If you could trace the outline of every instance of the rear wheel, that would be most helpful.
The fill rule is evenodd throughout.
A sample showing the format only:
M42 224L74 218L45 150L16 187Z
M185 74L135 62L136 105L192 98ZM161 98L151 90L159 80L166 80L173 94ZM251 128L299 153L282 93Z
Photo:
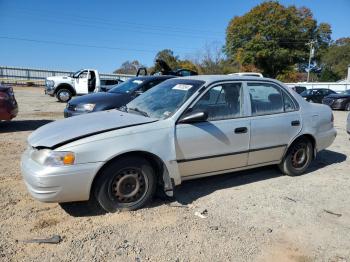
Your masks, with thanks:
M135 210L144 206L152 199L156 189L156 179L155 172L150 163L144 159L139 157L129 157L120 159L112 163L103 170L99 177L98 177L94 187L94 196L104 210L108 212L115 212L119 210Z
M311 142L307 139L299 139L294 142L288 150L282 162L279 166L280 170L286 175L295 176L303 174L309 166L312 160L313 156L313 146Z
M61 102L68 102L72 97L72 92L70 90L66 89L62 89L58 90L56 94L56 98Z

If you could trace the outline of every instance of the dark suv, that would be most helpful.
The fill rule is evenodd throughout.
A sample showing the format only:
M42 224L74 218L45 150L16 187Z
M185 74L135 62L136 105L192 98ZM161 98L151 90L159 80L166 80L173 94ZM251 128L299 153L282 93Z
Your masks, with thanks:
M339 94L332 94L326 97L322 100L322 103L327 105L331 107L332 109L336 109L350 111L350 90L347 90Z
M17 102L14 95L12 87L10 87L4 86L0 84L0 121L3 120L10 120L17 116L18 111L18 107Z
M306 101L316 103L322 103L323 98L327 96L332 94L336 94L336 92L330 89L322 88L318 88L314 89L310 89L306 90L300 94Z

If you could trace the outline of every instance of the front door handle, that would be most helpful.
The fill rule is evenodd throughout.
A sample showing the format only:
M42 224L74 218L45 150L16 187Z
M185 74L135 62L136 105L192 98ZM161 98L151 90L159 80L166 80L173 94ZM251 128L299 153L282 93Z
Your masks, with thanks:
M247 133L248 130L247 127L239 127L237 128L233 131L237 134Z
M300 126L300 121L299 120L295 120L291 122L291 125L294 126Z

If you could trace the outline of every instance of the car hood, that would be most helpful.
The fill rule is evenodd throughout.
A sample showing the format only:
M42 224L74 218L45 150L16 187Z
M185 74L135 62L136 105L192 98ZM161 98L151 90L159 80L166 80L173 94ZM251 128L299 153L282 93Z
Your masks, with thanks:
M72 80L74 79L69 76L53 76L45 78L48 80L59 81L74 81Z
M332 95L328 95L327 98L336 98L334 99L343 98L350 98L350 94L330 94Z
M125 105L124 101L129 102L130 99L130 95L122 93L113 93L97 92L99 93L88 94L83 96L77 97L68 102L72 105L83 104L91 103L96 104L112 104L116 106L114 107L119 107L123 105Z
M126 113L116 110L111 110L109 111L103 111L74 117L56 121L43 126L32 133L28 138L28 142L32 147L49 148L56 148L70 142L101 133L119 129L139 125L157 121L157 119L150 118L139 115Z

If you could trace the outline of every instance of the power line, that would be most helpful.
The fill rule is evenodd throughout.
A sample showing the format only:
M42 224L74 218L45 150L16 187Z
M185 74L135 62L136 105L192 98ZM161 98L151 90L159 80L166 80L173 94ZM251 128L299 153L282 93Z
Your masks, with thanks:
M87 22L91 22L95 24L101 24L114 26L117 24L126 25L134 27L141 28L148 30L154 30L170 32L181 33L186 33L190 34L197 33L206 33L222 35L224 32L206 30L189 27L185 28L181 27L176 27L163 25L159 25L141 24L133 22L127 21L123 21L119 20L115 21L108 19L103 19L95 17L91 17L81 16L60 12L58 17L64 17L69 18L70 21ZM16 8L25 13L34 14L35 16L40 15L40 17L45 16L46 11L42 10L42 11L28 9L22 8ZM53 16L46 16L51 18Z
M215 40L218 38L214 37L208 37L191 34L170 33L166 32L156 32L148 30L140 29L129 29L124 27L120 27L116 28L116 27L103 26L96 24L83 24L75 22L66 22L66 20L62 20L55 18L54 19L50 18L48 19L40 17L34 17L37 21L54 23L56 25L60 25L65 24L65 25L82 27L89 28L95 28L100 30L102 29L117 32L120 34L123 32L131 32L139 34L153 35L160 36L163 38L170 37L181 38L181 39L185 38L187 39L191 38L196 39L210 39ZM14 17L8 17L8 19L18 20L18 18Z
M74 43L63 42L55 41L42 40L25 38L13 37L4 36L0 36L0 39L12 40L21 41L31 42L40 43L51 44L69 46L83 47L94 48L102 49L117 50L124 51L143 52L147 52L152 53L160 51L158 50L153 50L139 49L135 49L119 47L106 46L94 45L89 45Z

